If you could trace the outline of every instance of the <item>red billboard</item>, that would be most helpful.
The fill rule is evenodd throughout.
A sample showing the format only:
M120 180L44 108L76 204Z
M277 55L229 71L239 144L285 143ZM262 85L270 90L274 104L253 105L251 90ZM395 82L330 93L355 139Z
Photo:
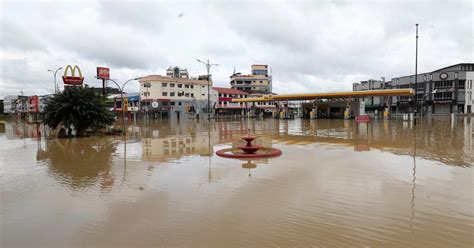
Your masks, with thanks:
M110 79L110 72L109 68L103 67L97 67L97 78L102 79L108 79L106 80Z
M84 79L84 78L82 75L80 68L76 65L73 67L70 65L68 65L65 70L64 74L63 79L64 84L71 85L80 85L83 83ZM71 75L69 76L67 75L68 71L71 71ZM79 75L77 77L76 74L76 68Z

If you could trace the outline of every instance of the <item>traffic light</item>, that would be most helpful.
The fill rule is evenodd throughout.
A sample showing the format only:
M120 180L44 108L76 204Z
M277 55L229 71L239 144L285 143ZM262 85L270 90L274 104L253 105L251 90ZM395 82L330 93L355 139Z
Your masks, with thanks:
M124 111L128 111L128 99L126 96L124 99Z

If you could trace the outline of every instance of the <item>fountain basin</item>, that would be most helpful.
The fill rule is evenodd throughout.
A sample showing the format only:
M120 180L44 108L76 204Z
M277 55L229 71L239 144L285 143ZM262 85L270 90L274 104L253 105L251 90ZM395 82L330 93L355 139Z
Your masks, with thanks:
M247 159L260 158L267 158L280 156L282 154L281 150L274 148L264 147L260 145L252 145L252 141L256 138L250 136L246 136L241 138L247 142L246 146L242 146L234 148L222 149L217 151L216 154L219 156L227 158Z
M218 150L216 153L217 156L228 158L245 159L266 158L279 157L282 153L282 151L276 148L260 147L257 152L253 153L246 153L240 148L230 148Z

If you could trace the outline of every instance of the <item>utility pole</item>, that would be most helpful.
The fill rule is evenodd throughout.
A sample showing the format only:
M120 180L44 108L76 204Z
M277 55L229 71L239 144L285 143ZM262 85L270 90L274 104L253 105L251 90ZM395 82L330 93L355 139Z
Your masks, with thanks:
M106 90L106 79L104 78L102 78L102 86L103 84L102 94L103 102L107 101L106 100L106 93L107 95Z
M210 119L210 108L211 110L210 103L210 69L213 66L218 66L218 64L210 64L209 60L207 60L207 62L202 61L198 59L197 60L198 62L203 63L206 67L207 71L207 75L208 87L207 86L208 94L207 92L208 100L207 109L208 115L208 119Z
M418 28L419 24L417 22L416 27L416 46L415 63L415 98L414 96L415 102L415 108L414 123L415 127L416 125L416 117L417 107L418 103L417 98L418 87L417 82L418 82L417 77L418 76L417 71L418 52ZM421 108L422 114L423 112L423 106L422 104Z

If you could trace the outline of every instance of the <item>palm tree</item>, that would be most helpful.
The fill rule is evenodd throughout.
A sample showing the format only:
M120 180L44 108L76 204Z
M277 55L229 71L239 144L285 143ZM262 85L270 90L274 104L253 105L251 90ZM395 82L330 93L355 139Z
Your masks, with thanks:
M61 123L67 128L73 126L77 131L77 136L83 136L87 128L100 128L113 123L114 119L113 113L107 109L106 105L102 102L100 96L95 95L92 89L85 87L71 87L64 90L64 91L56 94L50 99L49 99L45 108L45 115L46 113L45 123L52 128L57 128Z

